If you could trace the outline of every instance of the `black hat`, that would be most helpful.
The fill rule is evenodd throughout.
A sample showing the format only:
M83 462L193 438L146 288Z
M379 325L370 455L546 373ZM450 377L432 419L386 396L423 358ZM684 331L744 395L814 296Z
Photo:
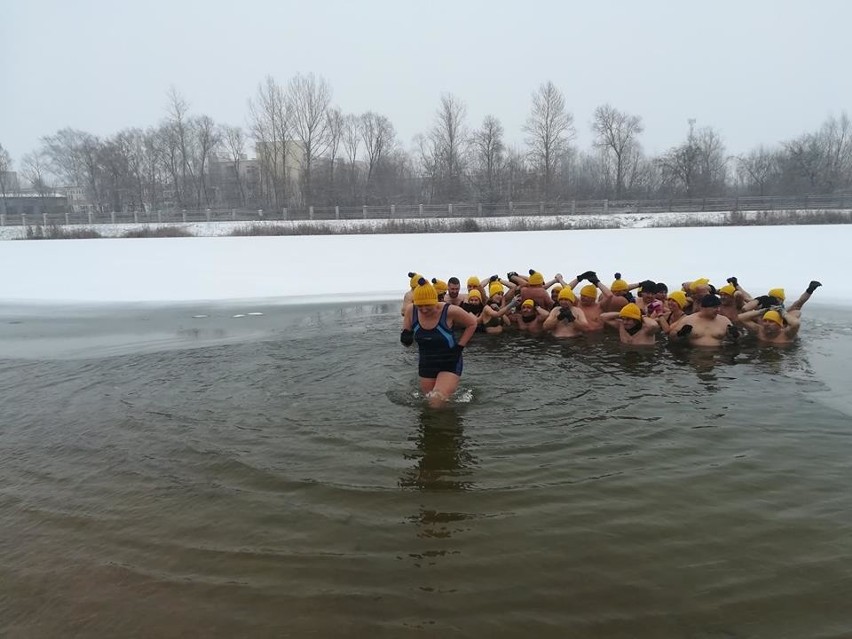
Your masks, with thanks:
M702 308L711 308L720 306L721 302L719 297L712 294L708 294L703 297L700 304Z

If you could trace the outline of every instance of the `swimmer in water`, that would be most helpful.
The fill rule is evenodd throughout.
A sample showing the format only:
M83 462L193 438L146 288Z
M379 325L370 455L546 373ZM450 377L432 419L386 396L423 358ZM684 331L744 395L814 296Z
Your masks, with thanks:
M758 341L769 344L787 344L792 342L797 335L800 328L801 308L808 301L815 290L823 284L815 280L810 282L806 291L788 310L781 305L775 305L770 309L760 308L745 312L739 315L739 319L745 329L757 336ZM769 293L775 293L772 297L783 301L784 295L783 289L775 289Z
M425 278L421 278L413 292L411 305L406 309L400 339L402 345L409 346L416 341L419 349L418 373L421 392L428 398L429 405L436 408L443 406L457 389L463 367L462 352L474 334L477 324L475 317L457 306L438 301L436 289ZM464 327L460 337L456 338L453 332L453 327Z
M582 336L588 329L588 324L584 311L575 305L577 300L571 288L564 286L558 296L558 307L553 308L543 323L543 329L550 332L554 337L565 338Z
M739 336L739 329L731 323L729 319L719 314L720 298L712 294L707 294L700 301L699 311L692 314L683 319L670 329L669 337L674 341L688 343L693 346L719 347L725 339L735 341Z
M608 325L618 330L620 341L624 344L639 346L655 345L656 339L656 334L660 332L660 327L657 321L651 318L643 316L639 306L635 303L628 303L618 312L606 312L601 315L601 319Z

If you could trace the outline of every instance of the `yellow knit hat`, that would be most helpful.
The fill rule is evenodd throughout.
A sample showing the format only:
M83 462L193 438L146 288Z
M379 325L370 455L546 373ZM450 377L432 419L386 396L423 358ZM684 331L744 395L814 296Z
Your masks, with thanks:
M526 299L521 305L522 308L532 308L536 305L535 304L534 300L530 299Z
M593 299L597 299L597 288L594 284L589 284L582 287L580 291L581 297L584 297Z
M535 271L531 271L528 281L529 284L534 286L539 285L544 285L544 279L543 275L539 272Z
M762 317L762 319L774 322L783 327L783 320L781 316L778 312L773 310L768 310Z
M439 295L442 293L446 293L448 289L448 286L446 282L435 278L433 278L432 283L436 291Z
M502 284L498 281L494 281L489 284L489 297L493 297L494 295L503 294L504 292L504 288Z
M689 288L691 292L695 292L699 287L709 285L709 279L705 278L699 278L690 283Z
M470 288L478 287L480 284L480 280L478 277L474 276L470 276L467 280L467 287Z
M640 308L634 303L629 303L621 309L619 313L619 317L627 319L632 319L636 320L641 321L642 315Z
M410 287L412 290L415 289L419 281L422 277L422 275L413 272L409 272L408 275L410 279Z
M734 296L736 289L732 284L727 284L718 289L718 293L724 295Z
M478 289L473 289L468 293L467 298L469 300L475 298L479 300L481 303L482 299L482 295Z
M685 293L680 290L676 290L668 295L667 299L673 300L679 305L681 309L685 308L687 304L687 298Z
M417 285L413 292L413 302L415 306L421 306L438 305L438 296L435 287L424 278L420 277Z
M782 301L785 299L785 292L783 288L774 288L768 291L768 295L777 298Z
M573 303L577 302L576 301L576 297L572 289L568 287L565 287L560 290L558 297L558 300L566 299Z
M610 289L613 292L620 292L627 291L629 288L628 282L623 279L619 278L612 282Z

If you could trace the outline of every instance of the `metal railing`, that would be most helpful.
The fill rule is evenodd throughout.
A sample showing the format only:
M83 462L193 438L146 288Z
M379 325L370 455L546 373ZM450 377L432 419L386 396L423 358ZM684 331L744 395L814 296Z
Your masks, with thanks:
M783 196L750 196L707 198L675 198L651 200L576 200L553 202L460 203L417 205L404 204L375 206L343 206L270 209L252 209L218 208L144 211L98 212L53 212L10 214L0 214L0 226L79 225L142 223L148 224L226 222L370 220L531 216L600 215L677 212L761 211L846 209L852 208L852 194Z

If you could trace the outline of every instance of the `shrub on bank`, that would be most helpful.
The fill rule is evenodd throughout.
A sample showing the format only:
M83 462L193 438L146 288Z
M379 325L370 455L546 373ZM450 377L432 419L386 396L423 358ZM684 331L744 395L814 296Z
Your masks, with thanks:
M100 233L92 229L84 227L79 228L56 225L48 225L44 226L40 225L32 226L26 226L26 239L32 239L36 240L45 239L92 239L104 237Z
M177 227L172 226L168 227L157 227L153 228L147 227L130 230L124 233L121 237L126 238L154 238L177 237L193 237L195 236L183 227Z

